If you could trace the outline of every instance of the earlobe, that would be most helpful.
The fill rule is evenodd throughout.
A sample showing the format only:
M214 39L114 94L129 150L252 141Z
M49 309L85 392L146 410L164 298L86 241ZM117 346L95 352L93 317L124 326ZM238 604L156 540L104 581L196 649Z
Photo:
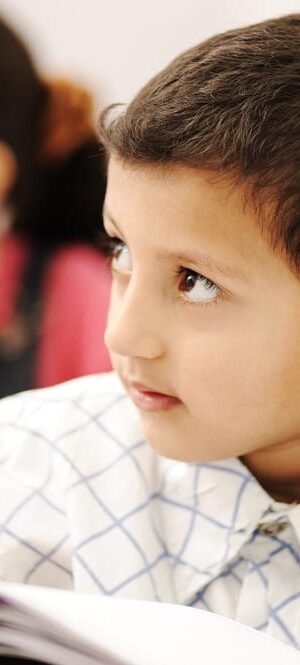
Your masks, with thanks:
M17 175L17 162L14 153L10 147L4 142L0 140L0 204L4 204L10 191L15 183Z

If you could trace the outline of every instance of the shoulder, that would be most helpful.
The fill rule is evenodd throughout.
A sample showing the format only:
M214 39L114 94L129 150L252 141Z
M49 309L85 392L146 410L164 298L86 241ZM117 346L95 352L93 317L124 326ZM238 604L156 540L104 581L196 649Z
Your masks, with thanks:
M114 372L108 372L80 377L49 387L27 391L10 396L0 400L0 426L9 423L12 417L14 423L20 423L29 418L36 420L38 412L42 411L44 416L53 413L59 421L61 413L65 414L70 412L70 417L74 416L73 408L75 403L83 407L92 407L101 410L115 401L126 399L126 393L120 381ZM51 421L47 427L51 426Z
M116 422L125 436L127 425L130 431L129 442L133 436L140 437L140 431L136 412L129 400L118 378L114 372L109 373L82 377L51 387L30 391L0 400L0 461L16 450L17 444L22 445L28 443L31 447L35 444L48 450L58 449L66 451L73 456L78 443L85 441L85 445L89 445L96 433L98 442L112 429L112 437Z

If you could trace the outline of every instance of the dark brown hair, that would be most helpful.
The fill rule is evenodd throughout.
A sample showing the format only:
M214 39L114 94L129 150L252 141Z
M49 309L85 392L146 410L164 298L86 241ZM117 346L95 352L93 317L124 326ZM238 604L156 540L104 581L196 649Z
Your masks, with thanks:
M300 14L295 14L217 35L183 53L146 85L122 113L111 116L111 106L100 117L100 136L108 152L134 164L149 165L181 165L209 170L222 175L230 175L235 183L242 184L249 200L255 204L261 228L275 250L282 253L293 271L300 273Z

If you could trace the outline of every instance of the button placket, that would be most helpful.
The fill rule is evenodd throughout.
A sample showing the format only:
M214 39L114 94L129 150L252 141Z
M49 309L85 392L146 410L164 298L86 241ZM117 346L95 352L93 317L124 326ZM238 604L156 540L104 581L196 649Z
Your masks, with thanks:
M288 524L288 520L276 520L278 521L260 522L258 526L258 531L263 535L269 536L273 536L277 535L287 528Z

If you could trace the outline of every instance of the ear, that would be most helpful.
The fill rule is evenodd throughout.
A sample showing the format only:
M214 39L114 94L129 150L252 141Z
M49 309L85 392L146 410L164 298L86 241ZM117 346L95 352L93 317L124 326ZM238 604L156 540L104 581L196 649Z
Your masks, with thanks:
M0 140L0 205L4 203L10 191L15 183L17 175L17 162L14 153L10 147L4 142Z

